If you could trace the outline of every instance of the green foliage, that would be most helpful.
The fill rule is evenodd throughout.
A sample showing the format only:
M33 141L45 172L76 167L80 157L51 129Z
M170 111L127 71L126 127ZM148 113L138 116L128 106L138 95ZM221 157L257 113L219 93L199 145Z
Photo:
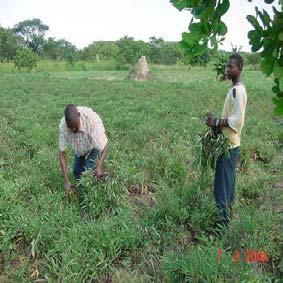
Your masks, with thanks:
M123 66L128 65L134 65L138 60L141 56L147 56L149 51L148 45L142 41L136 41L131 37L126 36L122 38L116 43L119 48L118 54L116 55L116 59L119 65Z
M49 249L46 254L47 259L46 267L46 271L52 281L56 279L61 281L76 282L100 281L111 272L111 267L118 263L124 258L135 254L135 250L140 240L140 236L139 229L133 215L125 211L124 213L112 218L104 218L102 221L95 224L83 225L76 225L69 229L65 234L58 238L53 249Z
M247 19L251 24L253 26L254 30L249 31L248 36L250 40L250 44L252 45L252 51L257 51L262 49L260 54L263 59L261 63L261 68L264 73L269 77L273 73L275 86L271 90L277 95L273 100L276 106L275 111L275 115L283 115L283 103L281 103L283 95L283 83L280 84L281 79L283 82L283 41L282 37L283 15L283 11L277 11L273 6L274 16L273 20L265 10L261 11L260 12L256 6L256 14L257 18L251 15L247 16Z
M182 51L176 43L168 43L164 42L163 38L150 37L149 52L149 58L150 62L157 64L161 64L170 65L175 64L177 60L180 60L183 56Z
M108 42L100 41L98 42L94 42L83 49L80 56L84 60L96 60L96 56L98 55L101 61L102 60L112 60L116 57L119 50L119 47L118 47L116 42Z
M199 139L197 140L196 147L196 159L195 161L197 169L206 174L209 168L215 169L217 161L221 156L229 156L229 140L223 133L215 134L213 130L210 129L205 132L199 135Z
M211 55L209 51L207 50L208 51L204 53L204 54L196 56L192 58L189 57L189 63L193 66L199 66L206 67L208 63L209 63L211 59Z
M189 33L185 32L182 35L182 40L181 45L186 49L188 56L193 57L201 55L205 53L208 45L212 48L216 50L219 42L220 42L224 39L223 37L227 32L227 28L224 22L221 21L221 17L228 11L230 4L229 0L219 1L208 1L180 0L172 0L170 1L178 10L189 9L195 19L199 20L199 22L195 22L191 21L189 27Z
M227 79L226 68L228 59L228 55L225 53L221 52L220 54L219 52L215 62L214 63L214 69L217 73L217 80L222 81L228 80Z
M36 18L29 20L25 20L15 25L13 29L14 33L24 38L25 43L26 47L30 48L35 52L39 54L44 44L44 37L45 33L49 30L49 27L41 22L41 20Z
M91 218L97 218L108 214L117 215L121 209L123 202L125 199L126 191L123 187L121 183L118 182L119 178L117 177L114 179L109 178L103 181L95 181L92 175L92 171L86 172L79 182L78 186L78 190L82 190L85 196L83 205L88 212Z
M0 61L11 61L15 55L16 53L17 48L21 47L20 46L20 39L16 36L13 33L10 29L8 29L2 28L0 25Z
M25 68L29 71L30 71L35 67L36 67L37 56L31 49L27 48L22 48L24 49L18 49L14 58L14 63L16 68L17 67L19 71L23 68Z
M209 45L212 49L217 49L219 43L223 40L227 30L226 24L221 21L221 17L228 11L230 4L230 0L215 1L175 0L170 1L178 10L190 9L193 16L189 26L189 33L185 32L182 35L182 46L186 49L189 56L194 57L205 53ZM255 7L256 11L256 17L248 14L247 19L254 28L248 32L252 53L261 50L260 54L263 59L261 63L261 68L264 74L268 76L273 74L275 78L279 80L279 84L275 84L280 88L276 88L276 97L281 100L283 89L283 39L282 27L283 25L283 14L282 9L283 5L281 0L281 12L274 7L273 8L274 15L273 20L265 10L259 11L258 7ZM275 99L276 104L276 114L281 115L282 111L281 104ZM272 4L274 1L264 1L268 4ZM194 19L200 20L195 24ZM282 85L280 82L282 79Z
M244 59L244 61L246 65L250 65L253 69L257 69L260 65L262 59L261 58L260 54L257 52L253 52L255 53L246 53L242 55Z
M74 63L74 62L77 58L77 49L74 45L67 41L63 39L57 40L54 39L49 37L47 41L44 43L43 50L43 56L54 60L66 60L72 67Z
M155 210L145 213L145 217L148 217L147 223L150 225L154 225L160 232L174 229L174 227L182 226L187 227L194 238L200 236L204 231L208 231L215 221L216 219L216 211L213 197L202 187L196 183L192 184L184 184L177 187L174 186L170 188L170 184L162 184L162 187L159 187L157 191L157 206Z

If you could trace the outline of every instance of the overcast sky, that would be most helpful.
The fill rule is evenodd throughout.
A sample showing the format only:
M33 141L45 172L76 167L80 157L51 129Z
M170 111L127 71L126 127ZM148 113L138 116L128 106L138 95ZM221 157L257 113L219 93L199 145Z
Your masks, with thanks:
M59 39L63 38L73 43L79 48L83 48L94 41L103 40L117 40L125 35L131 36L138 40L148 41L150 36L162 37L168 41L179 41L181 38L181 33L187 30L190 19L191 19L190 12L186 11L179 12L168 0L109 0L107 1L99 0L0 0L0 25L4 27L12 27L17 23L27 19L40 18L44 24L49 25L49 32L45 35ZM222 49L231 50L231 44L243 47L242 51L251 51L248 42L247 35L250 25L245 18L247 14L255 14L254 5L265 8L269 13L271 10L271 5L264 4L264 0L255 0L251 3L246 0L230 0L231 6L228 13L224 16L224 21L228 27L228 33ZM276 0L276 6L279 7L278 0Z

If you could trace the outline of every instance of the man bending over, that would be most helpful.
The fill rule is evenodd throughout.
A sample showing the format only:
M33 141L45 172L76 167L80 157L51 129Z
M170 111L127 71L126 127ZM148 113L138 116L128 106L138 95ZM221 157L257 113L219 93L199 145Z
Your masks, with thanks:
M70 144L74 152L73 173L77 181L79 180L83 172L90 169L94 169L94 174L97 179L101 178L104 174L103 165L108 149L108 142L102 121L98 114L88 107L78 106L69 103L65 108L65 115L61 120L59 126L59 158L61 170L64 178L64 184L65 190L69 193L73 192L71 183L68 175L67 168L66 150L67 144ZM80 191L79 200L81 203L82 196Z

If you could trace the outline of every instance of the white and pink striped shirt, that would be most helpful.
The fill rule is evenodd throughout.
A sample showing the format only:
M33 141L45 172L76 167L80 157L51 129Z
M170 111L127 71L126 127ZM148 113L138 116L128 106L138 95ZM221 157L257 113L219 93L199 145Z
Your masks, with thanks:
M62 118L59 125L59 151L65 151L68 143L73 147L74 153L78 156L83 156L87 154L94 148L95 148L101 151L103 150L108 141L106 136L104 127L101 119L97 113L90 108L86 107L78 106L77 109L80 114L80 126L78 132L74 133L68 128L66 124L65 117Z

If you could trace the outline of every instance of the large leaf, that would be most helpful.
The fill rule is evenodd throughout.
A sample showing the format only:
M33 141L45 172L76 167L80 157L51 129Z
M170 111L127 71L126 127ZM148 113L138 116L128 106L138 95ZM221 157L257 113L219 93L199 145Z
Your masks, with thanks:
M249 15L246 17L247 19L252 25L256 30L260 30L262 29L256 18L252 15Z
M263 10L263 22L267 25L265 26L269 26L272 20L271 19L269 15L266 11L267 10Z
M263 51L261 52L261 56L264 58L272 57L275 50L277 53L276 49L276 45L277 45L275 40L267 38L265 38L264 42ZM273 56L276 57L278 56Z
M251 51L254 52L256 52L263 46L264 42L265 41L260 41L252 45Z
M203 54L207 51L208 47L207 46L207 42L203 44L202 45L198 44L194 46L193 47L193 57L195 57Z
M266 13L265 17L262 11L257 10L257 14L261 20L264 26L268 27L270 23L270 19L267 13Z
M203 13L202 11L201 17L202 21L207 21L212 17L215 12L216 0L210 0L208 1L202 1L204 2L201 6L203 9Z
M171 2L177 9L181 11L182 10L187 7L187 1L185 0L170 0L170 4Z
M223 2L217 6L216 11L217 16L221 17L222 16L227 12L230 6L230 4L229 0L223 0Z
M224 36L227 32L227 28L224 22L220 21L221 22L217 23L217 28L216 28L218 35Z
M194 33L189 33L186 32L182 33L182 41L183 41L190 46L194 45L199 42L200 36Z
M201 30L204 35L209 36L211 32L211 25L207 23L202 23L201 26Z
M281 13L273 6L272 7L273 12L276 16L277 15Z
M189 28L192 34L193 33L198 34L202 33L202 27L201 25L203 24L199 23L193 23L191 24L190 24Z
M248 33L248 37L250 40L259 41L261 39L262 35L260 31L256 30L250 30Z
M201 6L197 7L193 9L192 10L192 14L196 19L200 19L200 16L201 18L203 12L205 8L204 6Z
M261 68L263 72L264 73L268 76L272 74L273 70L274 62L274 58L272 57L266 57L266 59L265 57L261 63Z
M276 106L274 110L274 113L277 115L283 115L283 98L276 98L278 97L272 99L273 102Z

